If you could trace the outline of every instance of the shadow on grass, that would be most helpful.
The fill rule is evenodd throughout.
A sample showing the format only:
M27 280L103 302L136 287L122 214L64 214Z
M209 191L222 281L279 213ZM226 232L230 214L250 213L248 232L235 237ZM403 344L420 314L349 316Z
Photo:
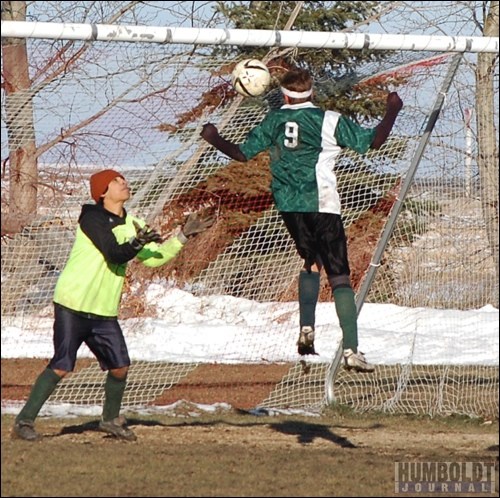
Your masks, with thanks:
M356 448L356 446L346 438L338 435L333 432L326 426L319 424L313 424L300 421L283 421L285 422L270 424L271 429L284 434L295 435L297 436L297 441L301 444L310 444L316 439L323 439L336 444L344 448Z
M304 445L313 443L316 440L325 440L344 448L358 448L348 438L338 435L328 425L311 423L306 421L298 420L285 420L278 422L270 422L259 417L258 421L252 422L244 421L232 422L229 420L188 420L170 421L166 423L159 422L158 420L151 420L127 417L127 422L129 427L137 426L152 427L169 427L233 425L234 426L260 426L265 425L274 431L285 435L296 436L297 442ZM81 434L87 432L100 432L99 427L99 419L64 427L55 437L70 434ZM371 429L378 428L377 423Z
M99 429L99 420L94 420L80 424L63 427L57 436L72 434L81 434L85 432L101 432ZM142 426L153 427L158 426L162 427L170 425L168 424L164 424L155 420L151 420L133 419L127 418L127 424L129 427L134 426Z

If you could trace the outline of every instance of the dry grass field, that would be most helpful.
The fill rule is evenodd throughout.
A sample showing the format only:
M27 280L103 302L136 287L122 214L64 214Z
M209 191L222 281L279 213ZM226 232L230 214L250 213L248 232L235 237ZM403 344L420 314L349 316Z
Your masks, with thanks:
M130 425L138 435L138 441L131 443L117 441L97 431L97 418L59 419L40 418L36 427L45 435L42 441L34 443L10 439L13 416L2 416L2 496L301 496L394 496L394 462L494 462L498 484L498 424L462 419L435 419L398 416L362 415L339 410L317 418L293 416L256 417L249 414L234 412L193 417L129 416ZM459 496L478 496L462 492ZM438 496L455 496L441 492Z
M138 438L133 444L115 440L97 430L98 417L58 418L39 417L36 428L45 436L40 442L33 443L11 439L12 415L2 415L2 496L325 496L395 496L395 462L487 462L494 465L498 492L498 420L485 420L460 417L435 418L404 415L389 415L370 412L357 413L343 406L327 410L319 416L288 415L256 416L243 409L250 397L259 395L259 389L268 388L263 379L245 394L245 384L241 383L231 399L232 409L212 413L187 409L178 415L125 413ZM2 400L24 399L36 375L45 364L45 360L31 360L29 366L22 360L2 360ZM192 403L217 401L217 383L213 382L209 391L194 386ZM175 390L164 396L163 403L172 403ZM186 392L178 389L176 399L182 399ZM439 493L439 496L458 496L452 493ZM459 496L479 496L462 492Z

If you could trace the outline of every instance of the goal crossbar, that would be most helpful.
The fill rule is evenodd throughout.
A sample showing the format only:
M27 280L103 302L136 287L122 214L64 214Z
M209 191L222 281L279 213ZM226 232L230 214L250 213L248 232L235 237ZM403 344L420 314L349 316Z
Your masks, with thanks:
M352 33L272 30L199 28L120 25L15 21L14 21L1 21L1 37L54 39L63 40L109 41L173 44L213 44L260 47L297 47L304 48L394 50L452 52L478 52L499 53L499 37L493 37L417 35L402 34Z

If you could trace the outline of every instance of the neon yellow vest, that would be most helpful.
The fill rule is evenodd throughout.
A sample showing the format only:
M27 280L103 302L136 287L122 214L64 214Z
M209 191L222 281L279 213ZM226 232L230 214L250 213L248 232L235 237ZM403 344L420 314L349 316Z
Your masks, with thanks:
M66 264L57 282L54 295L54 302L62 305L72 310L107 317L116 317L118 313L126 271L127 263L115 264L106 261L103 255L78 225L75 241ZM154 243L147 244L136 256L145 266L156 267L165 264L176 256L183 245L177 237L173 237L161 245ZM119 244L127 242L135 235L136 231L133 225L133 219L143 226L145 222L127 214L125 224L114 227L113 232Z

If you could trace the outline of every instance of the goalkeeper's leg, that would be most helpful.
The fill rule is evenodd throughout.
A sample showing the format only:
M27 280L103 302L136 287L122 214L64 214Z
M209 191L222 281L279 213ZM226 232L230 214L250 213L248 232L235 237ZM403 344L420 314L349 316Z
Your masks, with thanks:
M35 431L34 424L36 418L40 410L46 401L55 389L62 376L58 375L50 368L46 368L38 377L33 386L28 399L26 403L20 412L16 417L12 435L16 438L31 441L35 441L39 440L43 437Z
M108 372L105 387L105 398L102 419L99 425L100 430L109 434L119 439L123 439L129 441L135 441L137 438L135 434L127 425L126 419L120 415L120 411L122 400L126 385L126 380L128 372L128 367L123 367Z

